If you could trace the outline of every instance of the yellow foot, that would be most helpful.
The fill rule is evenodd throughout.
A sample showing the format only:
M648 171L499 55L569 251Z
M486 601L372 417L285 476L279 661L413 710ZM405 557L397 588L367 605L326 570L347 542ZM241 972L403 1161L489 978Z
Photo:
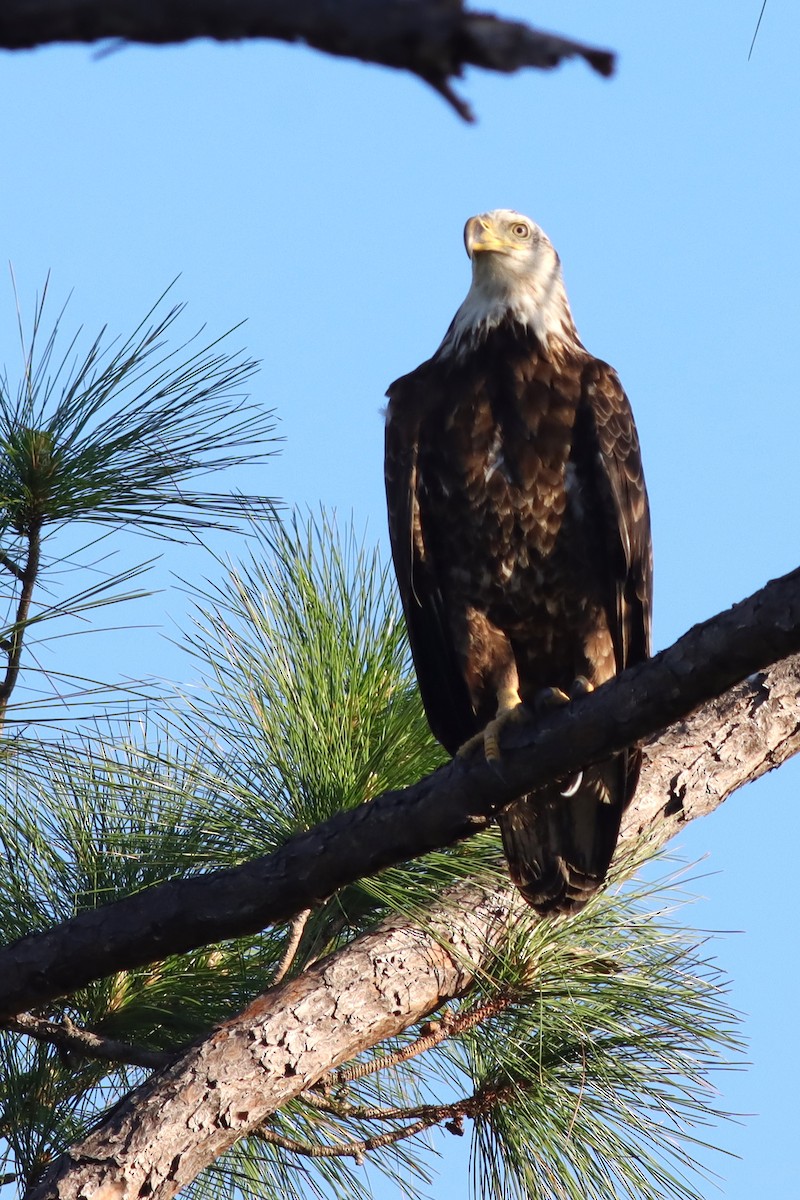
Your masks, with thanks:
M508 723L525 721L529 717L520 701L511 707L501 710L495 719L489 722L484 729L461 746L457 753L458 757L467 756L479 746L483 749L484 756L489 764L498 764L502 758L499 742L499 737L502 729Z
M487 725L483 732L485 759L491 764L499 763L502 758L499 742L500 731L508 724L522 722L526 719L527 715L521 702L513 707L499 712L496 718Z
M499 742L502 729L509 722L524 722L530 719L530 714L520 700L517 689L510 687L501 691L498 697L499 703L497 715L485 728L462 745L457 752L457 757L467 757L480 746L489 764L498 764L502 758ZM542 688L536 695L533 702L533 711L540 716L594 690L590 681L583 676L579 676L573 681L568 694L558 687Z

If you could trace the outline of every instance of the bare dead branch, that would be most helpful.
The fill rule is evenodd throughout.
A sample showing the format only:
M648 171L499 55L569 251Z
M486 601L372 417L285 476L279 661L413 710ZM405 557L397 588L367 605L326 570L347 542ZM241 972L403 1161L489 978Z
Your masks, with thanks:
M291 922L287 944L282 958L277 968L272 982L273 986L282 982L291 967L298 950L302 936L312 910L308 908L301 911Z
M328 1111L346 1118L365 1121L388 1120L423 1120L428 1125L436 1124L462 1116L473 1117L507 1094L520 1086L518 1080L505 1086L481 1087L468 1096L456 1101L445 1104L424 1104L408 1107L381 1108L343 1104L332 1104Z
M332 1157L351 1157L360 1163L364 1158L365 1144L361 1141L349 1142L338 1144L314 1144L302 1142L281 1135L272 1130L267 1128L257 1131L255 1136L261 1140L278 1146L288 1152L311 1158Z
M766 666L800 650L800 570L773 582L733 608L690 630L669 649L528 728L521 724L508 729L504 742L502 775L478 752L470 759L460 757L410 788L382 795L291 839L275 853L233 869L164 883L107 906L82 913L50 931L29 935L0 951L0 1020L42 1004L117 970L127 969L227 938L250 934L317 904L343 886L380 869L455 842L487 827L499 809L516 797L675 724L701 704ZM670 801L678 812L682 803L678 788Z
M463 0L339 0L334 4L326 0L77 0L5 0L0 11L0 46L9 49L29 48L53 42L94 42L110 39L153 44L178 43L199 37L224 41L261 38L303 43L327 53L407 70L431 85L467 120L473 119L467 105L453 91L450 83L471 65L506 73L529 67L549 69L572 57L581 57L597 72L608 77L613 71L614 57L610 52L554 35L487 13L468 11Z
M464 1116L474 1118L513 1092L519 1085L515 1083L491 1088L485 1087L477 1089L469 1096L447 1104L425 1104L407 1108L375 1109L347 1105L331 1106L326 1110L351 1119L405 1121L409 1123L383 1133L339 1144L333 1143L310 1144L288 1138L267 1127L256 1131L256 1136L291 1152L308 1157L351 1157L360 1163L370 1151L404 1140L436 1125L446 1123L451 1132L458 1134L463 1132L461 1127Z
M258 1130L276 1109L304 1092L341 1063L425 1017L465 990L479 968L487 966L520 902L510 887L491 889L468 882L454 887L422 925L394 917L295 979L273 989L126 1098L111 1117L52 1166L27 1200L121 1200L146 1194L153 1200L170 1198L241 1136ZM800 749L800 656L756 675L646 744L641 784L623 825L623 848L645 836L656 846L670 839L686 822L717 807L733 791L771 769Z
M172 1063L181 1051L167 1052L136 1046L99 1035L89 1030L77 1026L67 1018L57 1022L38 1017L30 1013L20 1013L15 1017L3 1023L3 1027L94 1060L122 1063L150 1069L162 1068Z

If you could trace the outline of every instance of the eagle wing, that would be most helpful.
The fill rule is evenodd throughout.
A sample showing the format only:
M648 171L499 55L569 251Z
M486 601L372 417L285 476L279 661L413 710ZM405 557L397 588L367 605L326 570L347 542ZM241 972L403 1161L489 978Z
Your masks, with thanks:
M596 578L603 581L606 610L618 672L650 656L652 556L649 511L638 437L630 405L615 371L607 364L594 358L584 370L579 408L576 417L572 456L579 478L599 525L592 541L596 556L592 566Z
M649 513L638 439L629 403L613 368L593 358L584 365L572 436L570 460L579 490L581 509L589 526L584 543L588 550L587 578L593 580L605 612L617 672L649 656L652 565ZM517 800L499 815L499 822L511 873L525 898L540 912L571 911L581 907L604 879L617 842L622 813L635 792L641 764L641 751L636 746L582 771L572 795L560 792L557 786Z
M385 479L391 548L412 654L424 705L434 735L452 755L479 727L464 678L463 667L456 650L437 574L420 520L418 466L420 418L432 385L426 363L414 372L397 380L388 390L389 404L387 413L385 451Z

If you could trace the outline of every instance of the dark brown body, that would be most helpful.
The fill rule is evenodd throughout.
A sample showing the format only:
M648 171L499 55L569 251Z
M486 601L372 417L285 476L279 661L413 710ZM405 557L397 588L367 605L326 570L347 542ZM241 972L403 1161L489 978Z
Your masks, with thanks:
M390 387L385 467L392 548L421 692L433 733L451 753L496 716L499 695L515 689L531 708L544 688L568 690L579 675L598 685L649 653L651 570L649 518L636 431L628 402L611 367L589 356L577 342L543 354L533 334L506 322L461 358L436 357ZM639 756L630 752L587 770L575 795L565 796L569 782L515 802L500 819L511 872L527 899L543 912L578 908L603 880L616 843L622 811L634 792Z

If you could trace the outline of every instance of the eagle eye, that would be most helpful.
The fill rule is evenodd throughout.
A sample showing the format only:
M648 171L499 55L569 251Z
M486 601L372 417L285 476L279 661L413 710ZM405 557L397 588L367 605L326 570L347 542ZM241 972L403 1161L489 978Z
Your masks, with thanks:
M521 239L527 238L530 234L530 228L525 222L517 222L512 227L512 231L514 235Z

